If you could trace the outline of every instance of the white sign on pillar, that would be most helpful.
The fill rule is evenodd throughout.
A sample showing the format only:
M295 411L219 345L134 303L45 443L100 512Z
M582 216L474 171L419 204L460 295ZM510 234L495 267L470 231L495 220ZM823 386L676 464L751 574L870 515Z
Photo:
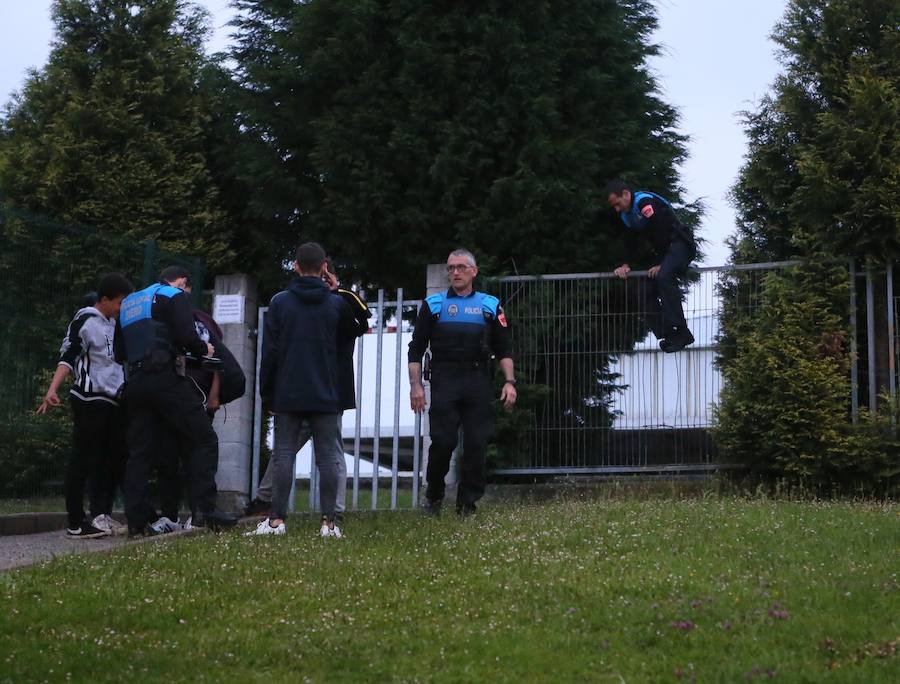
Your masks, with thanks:
M219 325L230 324L244 324L245 296L240 294L228 294L226 295L216 295L214 299L213 314L213 318Z

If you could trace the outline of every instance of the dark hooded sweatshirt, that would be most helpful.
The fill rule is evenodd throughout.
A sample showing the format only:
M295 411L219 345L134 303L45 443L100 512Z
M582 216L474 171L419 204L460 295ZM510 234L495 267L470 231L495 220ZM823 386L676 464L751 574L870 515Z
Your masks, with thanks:
M301 276L293 280L286 290L274 295L265 318L260 371L260 394L273 412L280 413L337 413L341 411L339 384L338 348L343 341L354 338L356 325L352 311L341 297L332 293L320 278Z

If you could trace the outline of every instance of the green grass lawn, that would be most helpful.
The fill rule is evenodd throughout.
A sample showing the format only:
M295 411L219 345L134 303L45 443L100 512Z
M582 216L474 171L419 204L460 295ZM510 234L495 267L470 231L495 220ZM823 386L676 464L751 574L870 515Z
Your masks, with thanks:
M900 681L900 519L896 507L867 503L808 503L725 497L620 499L580 497L547 503L485 505L473 519L426 519L411 511L354 516L346 522L344 540L320 540L312 518L293 518L285 537L246 538L235 532L132 544L115 553L62 558L43 566L0 575L0 681L183 682L205 681L418 682L892 682Z

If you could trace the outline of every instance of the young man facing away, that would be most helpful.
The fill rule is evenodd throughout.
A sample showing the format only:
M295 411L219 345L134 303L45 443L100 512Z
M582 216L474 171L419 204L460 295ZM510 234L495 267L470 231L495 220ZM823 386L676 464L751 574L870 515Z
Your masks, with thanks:
M312 434L316 463L320 473L320 492L323 517L320 531L321 537L342 537L341 529L335 523L338 459L344 457L341 445L341 412L338 351L342 342L355 336L354 316L346 302L331 290L323 278L327 269L325 252L318 243L305 243L298 248L294 268L298 275L287 288L272 298L265 322L260 369L260 395L275 415L275 441L273 457L273 496L271 517L261 522L252 534L284 534L289 495L294 477L295 456L302 443Z
M123 298L133 291L131 283L122 275L113 273L103 276L98 287L96 304L80 308L70 324L60 350L59 362L50 385L37 413L44 414L49 408L61 405L58 391L62 381L74 372L74 382L69 394L73 416L73 446L65 477L65 493L68 522L66 533L70 539L88 539L124 532L126 528L110 516L116 487L120 484L127 457L125 414L119 398L124 381L123 367L115 360L113 351L116 323ZM85 484L89 482L90 520L86 519L83 503Z
M342 340L338 349L339 394L341 411L356 409L355 377L353 360L355 345L355 338ZM341 287L330 257L326 262L327 268L322 278L331 291L339 295L348 305L353 312L356 326L355 335L359 337L367 332L369 327L368 319L372 316L368 306L355 292ZM271 513L274 469L271 459L257 490L256 498L249 503L244 512L246 516L262 516L269 517ZM343 449L343 439L339 443L340 456L337 462L337 490L335 508L335 518L339 523L345 510L347 472Z

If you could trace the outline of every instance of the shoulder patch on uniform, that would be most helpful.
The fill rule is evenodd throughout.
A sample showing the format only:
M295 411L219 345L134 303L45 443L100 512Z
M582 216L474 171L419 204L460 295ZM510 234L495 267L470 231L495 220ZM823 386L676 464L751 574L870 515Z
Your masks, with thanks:
M496 318L499 307L499 299L495 296L484 293L480 293L482 300L482 305L486 313L489 313L492 317Z
M444 293L436 293L426 297L426 301L433 316L434 315L439 315L441 311L444 299Z
M654 214L654 210L652 204L648 204L640 210L641 215L646 218L651 218Z

